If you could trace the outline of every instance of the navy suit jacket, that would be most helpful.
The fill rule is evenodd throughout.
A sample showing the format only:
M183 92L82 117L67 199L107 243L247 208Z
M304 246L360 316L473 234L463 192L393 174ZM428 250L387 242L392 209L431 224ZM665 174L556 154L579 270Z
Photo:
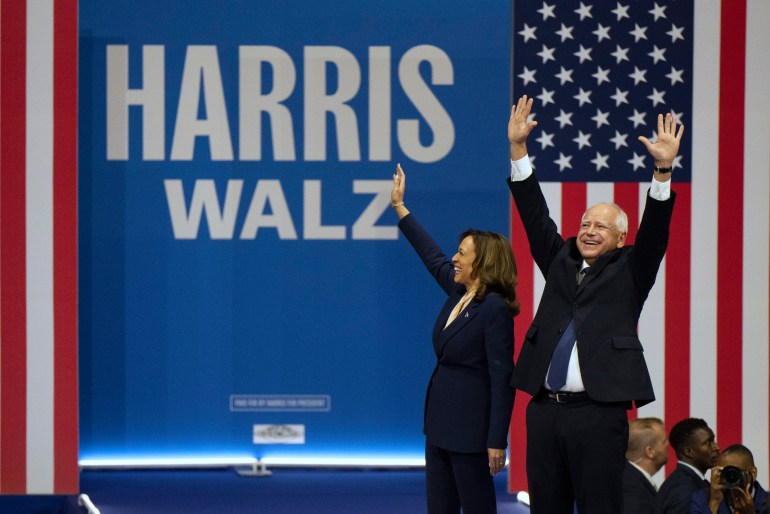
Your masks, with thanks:
M528 237L533 258L546 280L545 288L535 317L523 343L511 385L534 395L543 387L552 354L565 328L574 318L581 376L588 396L597 402L625 402L633 400L641 406L654 400L654 393L637 331L637 326L642 307L653 285L667 246L675 193L666 201L658 201L648 196L642 220L633 245L610 251L598 257L578 287L575 277L583 260L578 250L575 237L564 240L550 216L546 201L534 174L522 181L507 181Z
M466 292L465 287L454 282L454 268L451 262L411 213L400 220L399 227L416 251L428 270L449 297L438 315L433 331L433 346L437 362L428 384L424 415L425 423L424 430L428 444L452 451L466 453L485 452L489 448L506 448L508 432L515 392L509 383L513 369L513 316L503 298L496 293L490 293L480 302L474 299L445 330L444 326L452 310Z
M655 501L657 493L655 489L649 480L642 472L627 461L625 463L623 482L623 514L653 514Z
M693 493L699 490L708 488L707 483L690 468L679 463L675 471L671 473L659 489L658 496L656 500L655 511L656 514L688 514Z

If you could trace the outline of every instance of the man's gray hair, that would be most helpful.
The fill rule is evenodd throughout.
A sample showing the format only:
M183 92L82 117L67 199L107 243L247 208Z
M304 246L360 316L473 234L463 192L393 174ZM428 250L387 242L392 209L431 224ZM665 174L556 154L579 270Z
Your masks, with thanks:
M613 202L601 202L592 206L584 212L581 221L585 219L585 217L589 210L600 205L605 205L609 206L614 209L617 213L616 219L614 223L614 228L622 233L628 233L628 218L625 212L620 206Z

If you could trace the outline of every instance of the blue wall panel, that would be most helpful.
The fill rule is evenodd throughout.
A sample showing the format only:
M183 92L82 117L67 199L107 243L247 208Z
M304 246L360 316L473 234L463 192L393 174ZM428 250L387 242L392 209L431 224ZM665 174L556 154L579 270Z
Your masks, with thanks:
M507 171L505 129L509 110L510 2L368 1L229 2L136 0L131 2L80 1L80 250L81 458L202 455L309 456L338 455L422 455L422 397L434 361L429 334L443 295L395 227L397 219L388 206L389 180L397 161L408 173L406 202L449 254L455 252L457 234L470 226L508 233L509 203L504 181ZM231 395L296 395L323 398L325 409L275 412L231 409ZM253 445L253 424L302 424L306 431L305 445Z

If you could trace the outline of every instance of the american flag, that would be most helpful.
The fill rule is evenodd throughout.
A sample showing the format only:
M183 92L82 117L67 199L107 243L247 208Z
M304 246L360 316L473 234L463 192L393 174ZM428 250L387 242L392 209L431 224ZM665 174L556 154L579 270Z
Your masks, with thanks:
M0 231L0 494L78 494L77 289L77 6L76 0L2 0L0 15Z
M741 442L753 450L761 479L768 480L770 453L768 349L770 210L770 98L765 87L770 81L767 51L770 47L770 4L764 0L574 1L514 1L513 6L513 100L524 94L534 98L533 115L538 124L527 145L555 221L565 237L576 236L579 219L587 207L601 201L615 201L627 211L631 228L628 241L632 244L652 172L652 162L637 136L653 139L657 113L673 112L685 125L685 133L673 175L673 189L678 193L668 251L638 326L658 400L629 415L661 417L669 427L689 416L704 418L715 431L720 446ZM522 313L516 320L516 341L521 345L545 284L529 253L528 242L515 210L512 206L511 235L518 266ZM511 425L509 488L513 491L526 490L524 421L527 396L519 392ZM677 459L671 450L665 473L672 471ZM664 469L655 478L661 484Z

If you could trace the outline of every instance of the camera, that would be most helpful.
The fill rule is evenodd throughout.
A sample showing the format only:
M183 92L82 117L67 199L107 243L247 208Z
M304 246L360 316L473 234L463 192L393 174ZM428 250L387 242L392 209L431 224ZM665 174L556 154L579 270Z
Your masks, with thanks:
M738 488L745 489L746 485L751 479L749 472L735 466L726 466L721 471L718 483L728 489L734 489Z

